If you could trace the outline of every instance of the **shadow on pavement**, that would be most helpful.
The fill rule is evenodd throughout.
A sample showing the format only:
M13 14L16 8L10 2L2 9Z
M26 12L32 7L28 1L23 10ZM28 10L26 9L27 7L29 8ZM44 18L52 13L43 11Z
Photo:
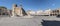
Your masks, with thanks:
M55 21L43 20L44 21L40 23L42 23L42 26L60 26L60 21Z

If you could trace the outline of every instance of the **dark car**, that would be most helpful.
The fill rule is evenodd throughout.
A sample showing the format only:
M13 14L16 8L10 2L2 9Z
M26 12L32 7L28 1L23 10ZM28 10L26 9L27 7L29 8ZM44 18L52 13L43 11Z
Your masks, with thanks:
M60 17L60 13L59 15L56 16L59 17Z

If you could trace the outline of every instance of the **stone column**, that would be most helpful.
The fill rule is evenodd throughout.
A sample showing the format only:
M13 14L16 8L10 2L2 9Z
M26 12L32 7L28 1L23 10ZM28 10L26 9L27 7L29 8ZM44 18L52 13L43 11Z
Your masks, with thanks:
M23 16L22 11L23 13L22 8L20 12L21 14L19 15Z
M14 17L14 8L12 11L12 16L10 17Z

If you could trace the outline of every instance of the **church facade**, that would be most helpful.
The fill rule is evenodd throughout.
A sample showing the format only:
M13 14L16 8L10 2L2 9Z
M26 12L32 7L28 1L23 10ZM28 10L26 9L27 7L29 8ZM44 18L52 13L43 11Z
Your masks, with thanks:
M13 4L12 15L13 16L23 16L27 15L27 14L23 8L22 9L22 5L21 4L19 8L16 4Z

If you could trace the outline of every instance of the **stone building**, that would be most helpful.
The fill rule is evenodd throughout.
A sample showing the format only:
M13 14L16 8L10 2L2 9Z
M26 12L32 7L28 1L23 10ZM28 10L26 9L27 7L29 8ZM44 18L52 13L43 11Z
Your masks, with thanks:
M52 16L57 16L60 12L60 10L58 9L56 10L52 10L50 14Z
M10 14L9 10L5 7L4 6L0 6L0 16L5 15L10 15Z
M16 4L13 4L12 15L13 16L23 16L27 15L27 14L23 8L22 9L22 5L21 4L19 8Z

